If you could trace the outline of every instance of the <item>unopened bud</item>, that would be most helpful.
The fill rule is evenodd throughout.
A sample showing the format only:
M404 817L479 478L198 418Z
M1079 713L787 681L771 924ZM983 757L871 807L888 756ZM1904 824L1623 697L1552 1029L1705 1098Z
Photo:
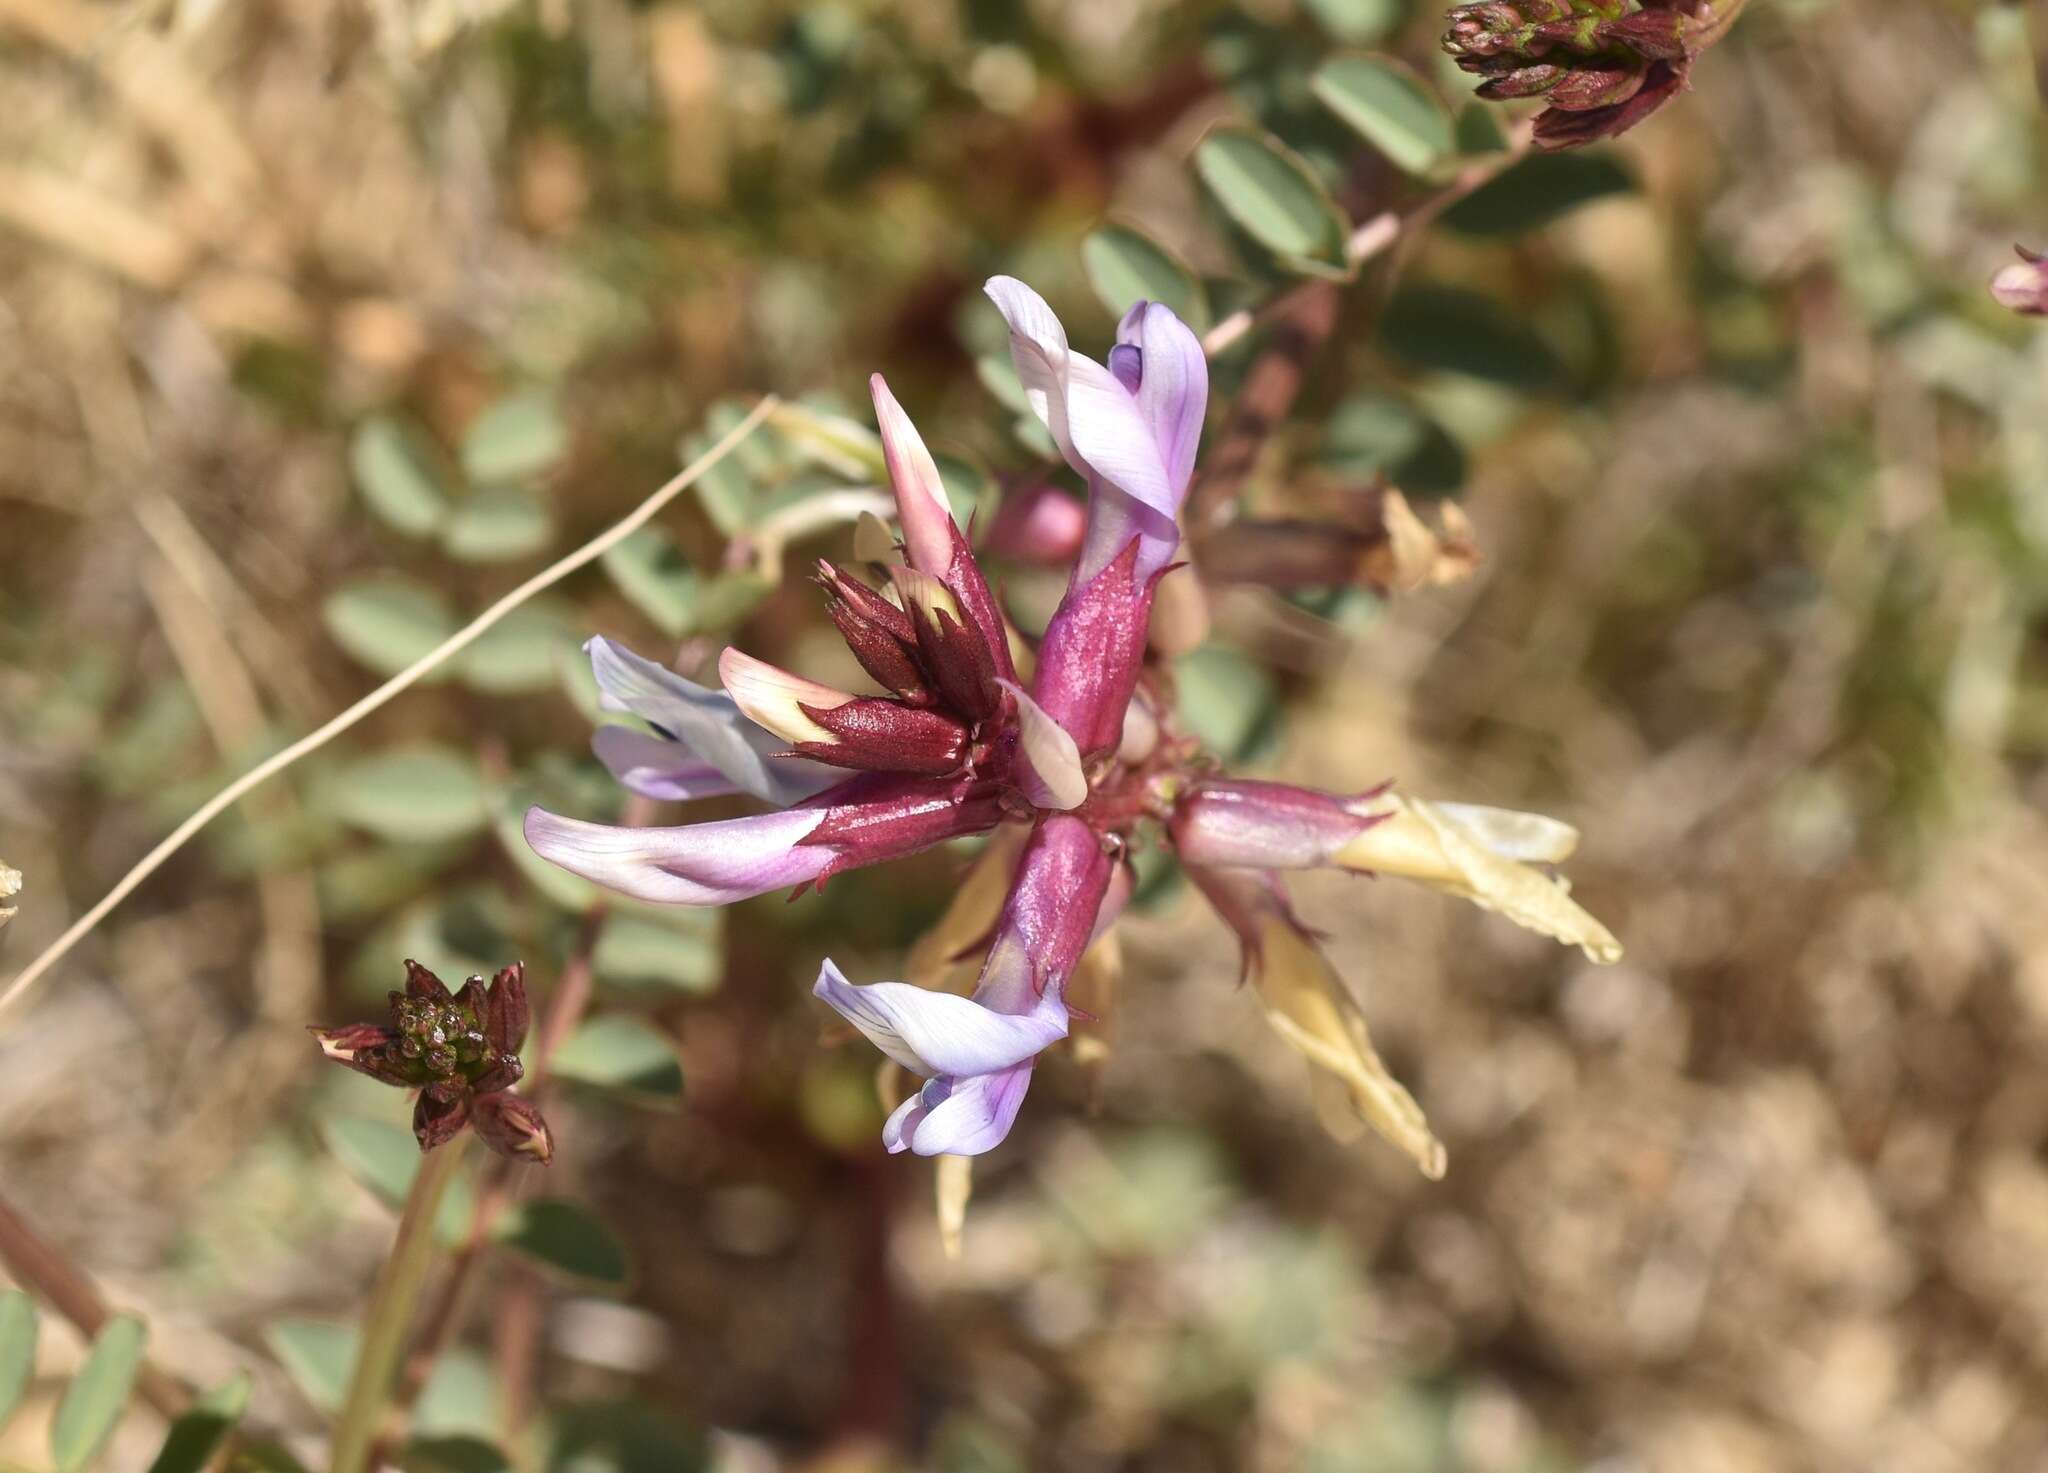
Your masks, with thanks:
M453 1138L470 1118L471 1098L465 1088L455 1084L435 1084L423 1090L416 1104L413 1125L416 1140L423 1153L443 1145Z
M525 1097L506 1091L478 1095L473 1102L473 1115L476 1132L492 1150L511 1159L530 1161L545 1165L551 1161L553 1152L551 1132L537 1107Z
M1745 4L1743 0L1647 0L1632 9L1626 0L1483 0L1451 9L1441 44L1462 69L1487 79L1477 93L1490 101L1544 95L1551 105L1536 121L1534 143L1543 150L1569 147L1625 132L1684 89L1696 57L1721 38Z
M1078 556L1087 532L1087 508L1079 501L1051 484L1039 483L1009 493L1002 499L987 538L987 550L1002 556L1037 564L1064 566Z
M2019 263L2005 267L1994 276L1990 284L1991 296L2001 305L2025 316L2048 316L2048 260L2038 253L2016 246Z

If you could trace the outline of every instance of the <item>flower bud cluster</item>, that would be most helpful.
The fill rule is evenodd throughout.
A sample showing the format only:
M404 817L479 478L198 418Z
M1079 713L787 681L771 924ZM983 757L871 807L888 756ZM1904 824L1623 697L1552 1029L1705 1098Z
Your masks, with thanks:
M1461 69L1485 79L1477 95L1495 101L1542 96L1549 106L1536 122L1535 144L1552 149L1573 146L1626 131L1685 88L1694 59L1721 36L1744 0L1599 0L1477 0L1451 9L1441 45Z
M532 1103L510 1092L524 1074L518 1051L527 1033L528 1015L522 963L500 970L488 985L481 976L472 976L453 994L431 970L407 959L407 988L389 992L390 1021L311 1030L326 1057L388 1085L421 1090L413 1127L423 1151L443 1143L470 1122L490 1147L504 1155L548 1161L553 1143L544 1120Z

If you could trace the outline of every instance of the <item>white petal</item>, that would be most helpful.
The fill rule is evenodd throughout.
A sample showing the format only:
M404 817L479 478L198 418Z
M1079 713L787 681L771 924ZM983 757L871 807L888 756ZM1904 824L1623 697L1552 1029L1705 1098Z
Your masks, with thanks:
M1157 438L1135 399L1106 367L1069 349L1063 327L1040 295L1014 277L998 276L988 280L984 289L1010 326L1013 361L1028 401L1071 466L1083 476L1098 475L1170 521L1177 517L1179 497L1171 484Z
M571 820L536 807L528 810L524 824L525 838L536 854L566 870L624 894L652 902L699 906L720 905L816 879L834 859L834 849L800 843L827 815L823 808L782 810L718 822L663 828L621 827Z
M1067 1034L1066 1009L1050 994L1029 1014L1004 1014L954 994L929 991L900 981L855 986L828 960L822 968L813 993L841 1013L892 1060L923 1076L979 1074L1001 1069L1033 1056Z
M585 645L606 708L632 714L657 726L728 777L737 788L781 807L801 800L844 778L828 766L777 756L785 744L747 719L728 693L700 686L610 640L598 637Z

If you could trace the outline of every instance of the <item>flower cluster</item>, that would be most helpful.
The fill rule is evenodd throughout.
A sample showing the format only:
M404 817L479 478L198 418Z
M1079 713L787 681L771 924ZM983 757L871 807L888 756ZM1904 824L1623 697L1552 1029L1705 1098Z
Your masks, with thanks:
M1724 34L1744 0L1605 0L1478 0L1452 8L1441 44L1463 70L1485 78L1477 94L1492 101L1542 96L1549 105L1535 123L1535 143L1546 149L1572 147L1627 131L1686 88L1695 58Z
M1012 628L948 508L933 457L878 375L871 385L902 532L899 565L871 567L872 583L828 562L817 570L832 619L883 695L834 690L728 649L720 663L723 692L696 685L601 638L588 648L606 705L646 724L600 728L594 750L626 787L665 800L744 792L772 806L755 816L666 828L609 827L531 809L524 830L535 852L568 870L644 901L718 905L911 853L960 836L996 831L946 924L983 954L972 997L897 981L855 984L827 959L814 993L923 1084L887 1120L889 1150L964 1157L989 1150L1008 1134L1040 1054L1069 1034L1069 986L1131 892L1130 849L1152 838L1168 844L1241 941L1269 1021L1327 1073L1353 1121L1372 1123L1434 1175L1444 1160L1413 1102L1378 1062L1357 1005L1288 906L1279 872L1316 865L1420 878L1611 961L1620 948L1543 868L1569 854L1577 835L1550 819L1372 793L1350 798L1270 783L1228 781L1173 722L1168 671L1148 660L1148 628L1159 582L1172 571L1207 403L1207 364L1195 335L1166 307L1142 302L1124 318L1105 362L1074 353L1048 304L1022 283L998 276L986 289L1009 326L1013 362L1032 408L1089 494L1068 590L1035 646Z
M481 976L472 976L453 994L433 972L408 958L405 990L390 992L390 1024L360 1023L333 1029L311 1029L326 1057L384 1083L419 1091L413 1129L423 1153L449 1141L468 1123L493 1150L510 1158L548 1163L552 1156L552 1137L536 1106L512 1091L524 1072L518 1051L526 1036L529 1016L522 963L501 969L487 985Z

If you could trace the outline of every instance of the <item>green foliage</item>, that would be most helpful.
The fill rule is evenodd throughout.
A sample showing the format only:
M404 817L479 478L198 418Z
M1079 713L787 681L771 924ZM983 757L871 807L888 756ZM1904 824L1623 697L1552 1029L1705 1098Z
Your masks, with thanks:
M1379 41L1397 26L1404 17L1403 0L1303 0L1303 7L1338 41L1353 44L1369 44Z
M1194 161L1197 174L1232 220L1287 267L1317 275L1343 274L1349 224L1309 165L1296 153L1268 134L1240 127L1213 128L1197 148Z
M353 1325L332 1321L280 1319L265 1327L264 1338L272 1354L305 1399L316 1409L331 1413L339 1408L343 1400L358 1341L358 1332Z
M1411 285L1402 287L1386 305L1379 322L1379 342L1386 350L1415 367L1459 372L1524 392L1558 388L1562 367L1553 351L1503 304L1480 293L1445 286Z
M285 1318L266 1326L263 1338L275 1359L307 1402L322 1413L333 1414L343 1404L360 1340L358 1326L337 1321ZM488 1430L495 1420L494 1389L486 1364L475 1354L455 1352L442 1357L421 1393L413 1423L424 1437L467 1436Z
M321 1135L331 1153L348 1174L395 1211L401 1209L421 1164L421 1151L410 1129L384 1120L330 1113L319 1122ZM457 1177L449 1186L436 1217L435 1230L443 1242L454 1244L467 1240L475 1211L475 1194L466 1177Z
M379 837L396 842L428 843L461 837L486 827L490 817L488 791L476 760L448 747L421 743L395 747L352 763L327 781L326 798L333 811L345 821Z
M457 505L442 531L443 546L450 555L463 561L486 563L523 558L546 548L554 532L549 509L538 494L523 487L507 486L476 491Z
M547 1473L700 1473L711 1466L710 1456L701 1435L653 1408L637 1402L577 1403L558 1409L551 1420L549 1444L543 1465Z
M607 986L658 997L709 992L716 984L723 966L716 918L679 908L671 915L646 919L630 914L613 915L606 923L593 956L594 974Z
M517 1203L500 1217L493 1230L494 1240L580 1287L618 1293L626 1287L631 1273L624 1245L608 1227L577 1204L562 1199L543 1198Z
M359 425L350 445L350 460L356 486L372 512L393 529L408 537L426 537L438 530L449 514L449 497L430 450L416 430L394 417L373 416Z
M1442 224L1467 235L1488 236L1516 235L1535 230L1589 202L1634 190L1634 178L1612 155L1586 153L1535 154L1516 163L1443 212Z
M702 580L668 533L656 526L641 529L602 555L601 564L617 588L658 630L672 639L681 637L697 627Z
M202 1473L246 1412L252 1382L246 1373L238 1373L231 1381L199 1398L192 1408L172 1423L165 1440L148 1473Z
M382 573L347 584L329 596L322 606L322 617L331 636L356 661L379 675L394 675L430 653L457 630L457 621L443 596L410 578Z
M1275 734L1277 717L1276 683L1265 666L1224 645L1212 642L1180 658L1175 667L1178 715L1209 748L1235 762L1250 762L1269 744Z
M74 1473L95 1463L124 1413L142 1359L147 1332L142 1320L128 1314L112 1317L95 1338L84 1363L61 1397L51 1426L50 1441L53 1464L58 1473Z
M1320 460L1334 471L1366 481L1384 472L1402 491L1435 495L1452 491L1464 483L1465 469L1464 453L1438 423L1418 407L1397 396L1377 390L1363 390L1343 398L1327 415Z
M568 433L552 395L538 389L513 394L491 405L473 422L460 447L463 469L472 482L482 485L515 481L543 475L554 467L567 449Z
M671 1041L642 1020L614 1013L589 1019L561 1044L549 1061L550 1071L561 1079L611 1092L647 1105L672 1106L681 1096L684 1085L682 1070Z
M513 1465L504 1453L491 1443L480 1438L467 1436L413 1438L399 1454L398 1463L403 1473L511 1473Z
M1112 224L1096 228L1081 244L1082 261L1092 287L1106 308L1119 318L1138 300L1158 301L1169 307L1199 333L1208 323L1207 303L1201 284L1188 267L1159 244L1131 227ZM1020 413L1027 408L1019 390L1012 407ZM1009 384L1015 385L1014 368L1010 369ZM1008 367L1007 354L1000 361Z
M577 612L571 604L541 597L517 607L454 658L457 676L471 689L485 694L505 696L530 695L556 685L563 662L575 658L579 643L576 626Z
M33 1374L38 1336L39 1320L33 1300L23 1291L10 1290L0 1294L0 1425L4 1425L17 1406Z
M1450 118L1436 94L1409 67L1387 58L1367 56L1333 59L1317 71L1312 84L1316 97L1399 168L1411 174L1427 174L1444 162L1456 147Z

